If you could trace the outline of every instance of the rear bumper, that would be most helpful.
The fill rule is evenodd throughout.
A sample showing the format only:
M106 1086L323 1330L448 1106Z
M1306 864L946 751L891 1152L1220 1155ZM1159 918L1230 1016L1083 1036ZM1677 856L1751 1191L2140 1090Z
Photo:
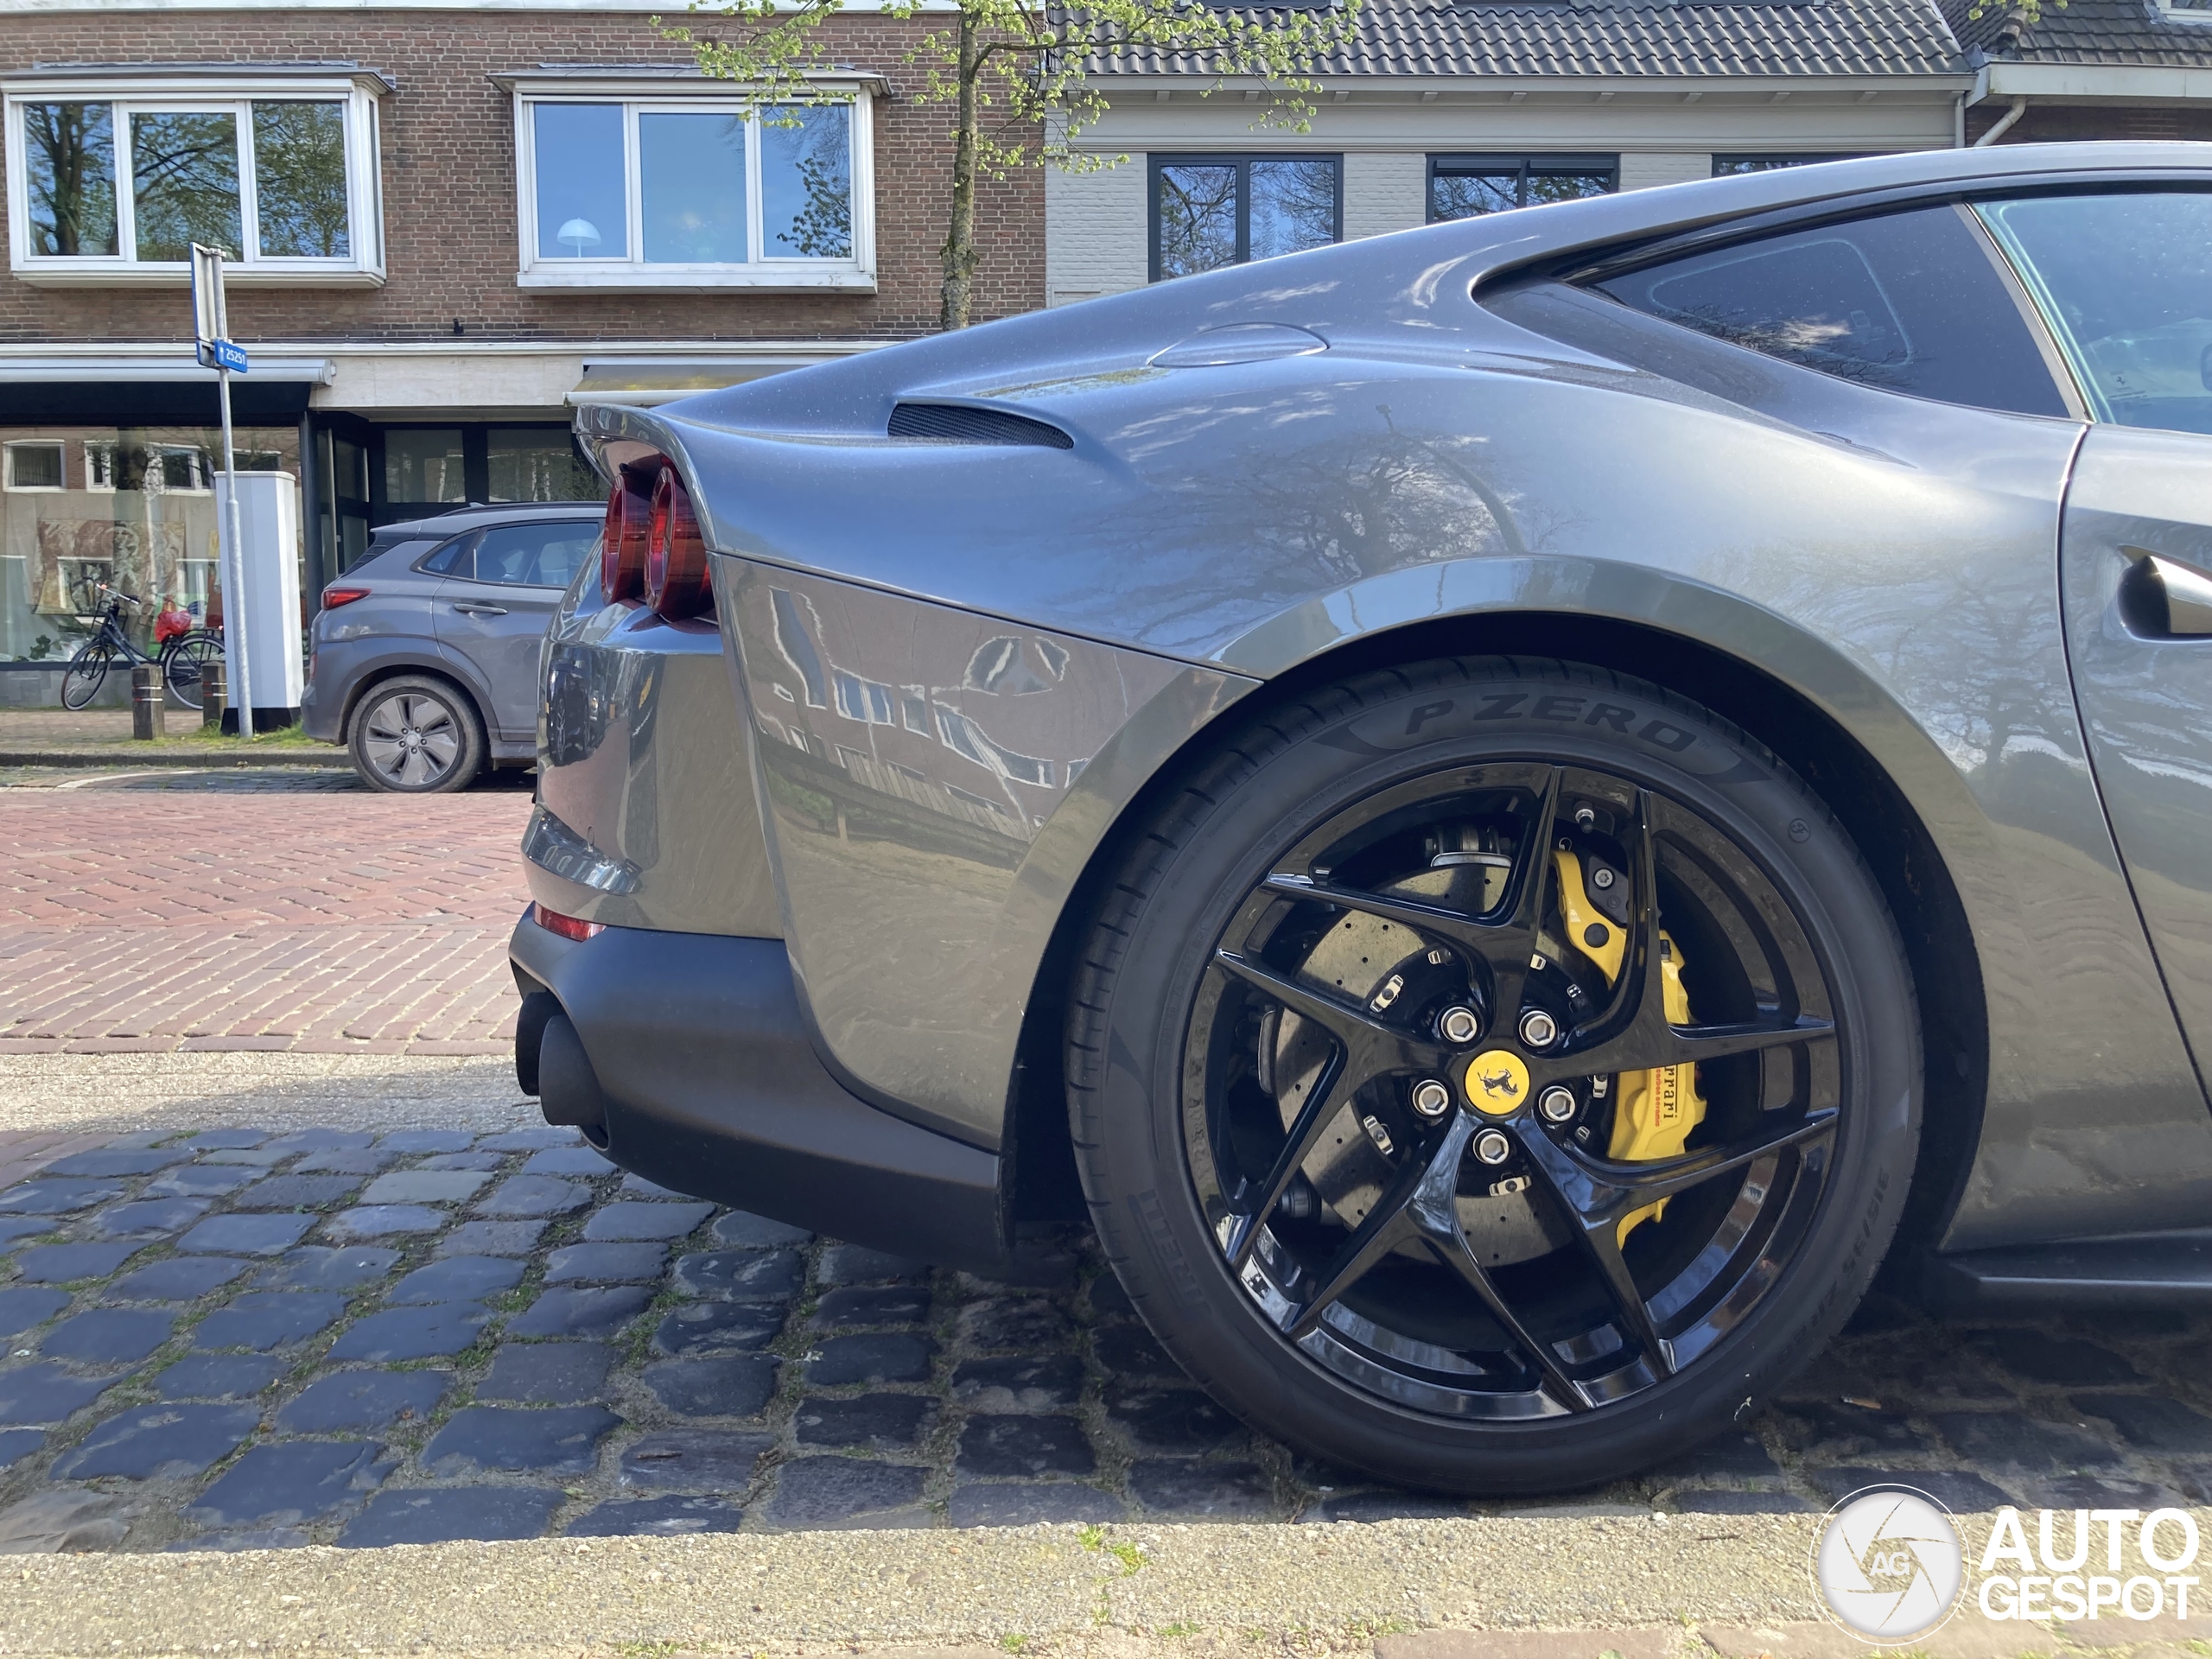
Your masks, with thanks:
M561 938L524 917L511 938L510 957L524 991L550 990L576 1030L604 1100L604 1149L616 1163L660 1184L836 1237L1001 1278L1016 1269L1002 1231L999 1158L887 1114L844 1090L824 1069L806 1035L782 941L613 927L581 943Z

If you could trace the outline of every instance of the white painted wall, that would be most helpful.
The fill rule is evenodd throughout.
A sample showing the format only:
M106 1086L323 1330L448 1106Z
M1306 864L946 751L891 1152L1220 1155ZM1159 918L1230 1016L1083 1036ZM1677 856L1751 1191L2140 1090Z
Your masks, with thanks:
M1144 156L1135 155L1117 167L1082 175L1047 167L1046 175L1047 305L1059 305L1145 285L1149 276L1149 234L1146 198L1147 168Z
M1343 162L1342 232L1346 241L1415 227L1426 223L1427 151L1346 151Z
M1646 151L1623 151L1620 156L1618 186L1623 191L1710 178L1713 158L1712 152Z

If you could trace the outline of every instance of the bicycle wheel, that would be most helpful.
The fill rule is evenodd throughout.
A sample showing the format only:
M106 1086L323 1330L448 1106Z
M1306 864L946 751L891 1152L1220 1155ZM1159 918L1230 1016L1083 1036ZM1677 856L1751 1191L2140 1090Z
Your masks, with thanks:
M204 708L205 665L223 658L223 647L219 636L208 630L194 629L171 640L164 648L160 660L168 692L184 707L196 710Z
M84 647L72 658L63 677L62 696L64 707L71 711L80 710L88 706L103 684L112 658L112 648L104 642L97 641Z

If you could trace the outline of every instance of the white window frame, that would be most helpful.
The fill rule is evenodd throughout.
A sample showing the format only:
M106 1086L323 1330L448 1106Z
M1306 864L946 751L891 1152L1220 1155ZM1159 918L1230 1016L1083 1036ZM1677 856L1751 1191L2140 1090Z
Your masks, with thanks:
M181 286L189 284L189 263L136 259L129 128L132 115L183 111L232 114L237 124L242 238L246 244L226 265L226 281L232 284L297 287L381 286L385 277L376 105L389 83L370 72L339 75L164 74L136 77L111 73L10 76L3 79L10 271L17 279L37 286ZM259 254L251 105L256 101L333 102L341 104L346 171L349 254L340 257L264 257ZM29 158L23 106L59 102L111 105L118 253L41 256L31 251Z
M741 94L715 94L703 77L693 74L651 79L590 80L580 77L511 78L517 158L518 254L518 286L525 289L682 292L711 289L873 294L877 290L874 229L873 100L880 83L871 77L809 77L823 92L835 96L849 108L853 252L848 259L760 258L742 264L649 264L644 261L640 149L637 129L639 113L740 112L747 104ZM534 110L542 104L621 105L623 111L626 257L580 259L540 257L537 207ZM764 246L759 111L750 116L746 151L747 246Z
M10 442L0 447L0 487L11 493L67 493L67 443L61 439L30 439ZM34 448L59 451L61 458L58 483L52 485L26 485L16 482L15 473L15 456L19 451Z

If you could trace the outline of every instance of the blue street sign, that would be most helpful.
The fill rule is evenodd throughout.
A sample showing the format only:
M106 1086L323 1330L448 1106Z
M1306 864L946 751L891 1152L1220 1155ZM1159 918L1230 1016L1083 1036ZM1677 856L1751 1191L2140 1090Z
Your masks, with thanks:
M233 372L245 373L250 369L246 351L226 340L219 339L210 342L215 366L229 370Z

